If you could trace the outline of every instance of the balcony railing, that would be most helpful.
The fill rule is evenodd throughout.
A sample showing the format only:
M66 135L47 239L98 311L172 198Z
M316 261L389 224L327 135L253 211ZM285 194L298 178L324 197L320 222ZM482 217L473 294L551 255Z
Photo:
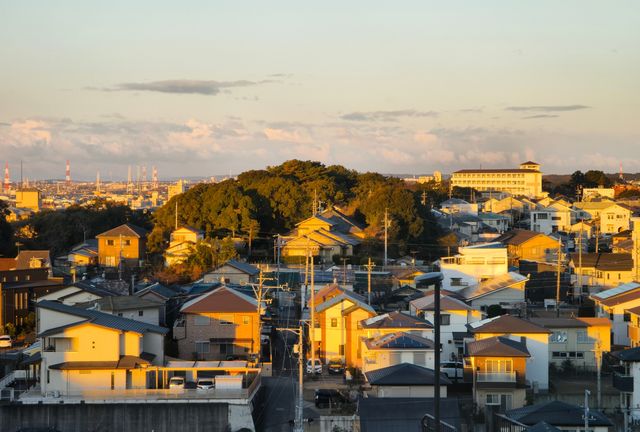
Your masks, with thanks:
M516 372L502 372L498 373L490 372L477 372L476 378L477 382L502 383L516 383Z
M625 375L618 373L613 373L613 387L622 392L632 393L634 390L633 376Z

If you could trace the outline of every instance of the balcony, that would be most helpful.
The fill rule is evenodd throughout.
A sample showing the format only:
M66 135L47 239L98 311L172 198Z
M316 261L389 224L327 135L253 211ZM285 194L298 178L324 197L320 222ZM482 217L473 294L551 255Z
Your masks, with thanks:
M516 372L502 372L498 373L488 372L478 372L476 376L476 382L481 383L516 383Z
M633 393L634 389L633 376L625 375L615 372L613 375L613 387L617 389L622 392L629 393Z

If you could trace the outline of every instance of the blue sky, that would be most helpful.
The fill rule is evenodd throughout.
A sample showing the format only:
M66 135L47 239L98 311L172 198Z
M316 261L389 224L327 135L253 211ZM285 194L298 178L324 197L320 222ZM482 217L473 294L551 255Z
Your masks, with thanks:
M62 177L66 158L71 160L74 178L93 178L98 169L104 178L126 176L127 165L157 165L161 176L224 174L276 164L291 158L312 159L362 170L411 173L446 172L465 167L512 166L525 159L536 159L549 174L591 169L640 171L639 85L640 59L640 3L633 1L468 1L438 2L276 2L134 2L28 1L0 3L0 159L16 167L22 158L29 178Z

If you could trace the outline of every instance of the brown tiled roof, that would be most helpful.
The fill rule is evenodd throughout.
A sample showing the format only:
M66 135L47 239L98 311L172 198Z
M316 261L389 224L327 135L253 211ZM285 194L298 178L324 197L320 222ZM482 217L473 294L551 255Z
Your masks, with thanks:
M502 243L506 245L520 245L535 237L542 236L549 237L545 235L545 234L533 231L516 229L517 230L512 230L505 233L500 236L493 241ZM557 242L554 238L553 240Z
M575 318L531 318L530 321L538 325L542 326L546 328L585 328L589 326L586 322L581 321Z
M597 301L601 304L605 306L614 306L636 300L640 298L640 291L631 291L631 292L599 300Z
M479 326L470 328L470 333L503 333L507 334L518 333L551 333L548 329L530 321L509 315L502 315L502 316L489 320L485 323L479 325Z
M611 321L607 318L601 317L603 318L597 317L579 317L575 319L577 319L586 323L590 326L606 326L611 327Z
M13 258L0 258L0 271L4 271L11 270L16 268L16 260Z
M181 313L204 313L227 312L257 312L257 302L255 299L226 286L223 286L204 294L184 304L181 309Z
M27 269L32 268L30 264L32 259L40 260L42 263L42 267L49 267L51 266L49 250L23 250L17 255L16 259L16 269Z
M432 324L425 320L396 311L377 316L361 321L362 328L372 329L379 328L384 328L388 329L395 328L406 328L429 329L433 327Z
M631 253L583 253L581 260L582 267L592 267L602 271L631 271L633 268L633 258ZM579 253L571 253L570 255L571 259L576 267L580 260Z
M140 238L145 237L147 233L145 229L134 225L129 223L124 224L102 233L96 236L97 238L102 237L117 237L121 235L124 236L134 236Z
M467 343L467 352L468 356L495 357L530 357L530 354L526 346L526 343L512 340L506 337L497 336Z

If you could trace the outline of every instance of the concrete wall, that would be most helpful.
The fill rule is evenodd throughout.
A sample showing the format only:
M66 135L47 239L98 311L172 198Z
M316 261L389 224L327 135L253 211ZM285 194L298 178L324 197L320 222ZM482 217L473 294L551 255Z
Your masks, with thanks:
M109 431L130 432L148 431L163 432L187 431L194 432L223 432L239 430L230 423L230 418L236 426L240 426L246 417L252 426L251 417L247 407L237 407L231 415L227 404L175 404L163 403L161 404L129 404L25 405L8 405L0 406L0 430L9 432L28 427L52 427L63 432L105 432ZM244 415L239 410L243 408L247 411Z

